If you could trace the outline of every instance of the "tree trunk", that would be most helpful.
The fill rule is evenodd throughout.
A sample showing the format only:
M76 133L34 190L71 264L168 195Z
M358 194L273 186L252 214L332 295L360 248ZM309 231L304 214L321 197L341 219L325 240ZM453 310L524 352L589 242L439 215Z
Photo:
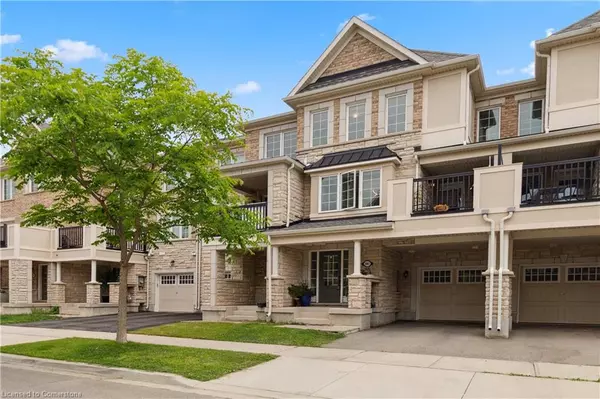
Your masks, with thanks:
M129 268L129 264L121 262L120 269L119 297L118 306L118 317L117 328L116 341L120 343L127 343L127 306L128 286L127 284Z

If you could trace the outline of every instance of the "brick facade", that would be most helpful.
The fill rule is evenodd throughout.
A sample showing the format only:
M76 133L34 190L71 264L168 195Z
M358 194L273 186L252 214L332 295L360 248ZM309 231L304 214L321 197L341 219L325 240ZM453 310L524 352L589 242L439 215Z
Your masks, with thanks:
M91 267L89 263L85 264L71 263L61 263L61 281L66 284L65 289L65 301L68 303L86 303L86 283L90 281L91 273Z
M325 70L321 76L327 76L356 69L394 59L395 57L363 36L357 33L350 40L342 50L333 60Z
M50 206L53 202L54 196L51 192L41 191L33 193L27 193L25 187L21 190L16 190L14 194L13 199L0 202L0 206L2 209L2 217L7 219L12 218L20 218L22 214L29 210L33 205L40 204L46 206Z

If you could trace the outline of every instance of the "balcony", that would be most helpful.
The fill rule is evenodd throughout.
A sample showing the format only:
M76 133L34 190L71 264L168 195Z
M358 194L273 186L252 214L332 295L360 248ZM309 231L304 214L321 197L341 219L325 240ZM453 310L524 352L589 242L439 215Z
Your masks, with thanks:
M133 250L134 252L143 253L147 253L147 247L145 243L134 243L133 241L129 241L128 243L127 241L127 248L128 250L132 248L133 246ZM107 242L106 245L106 249L115 250L119 250L121 249L119 244L112 244ZM114 235L116 234L115 230L111 228L108 228L107 230L109 234Z
M259 202L240 206L240 208L245 209L254 214L261 220L256 224L256 229L260 231L265 230L268 226L266 218L267 218L267 202Z
M593 157L580 159L529 165L524 165L522 173L521 206L524 207L583 202L600 201L600 157Z
M62 227L58 229L58 249L72 249L83 248L84 238L84 230L82 226L75 226L73 227Z
M413 193L412 216L427 215L438 213L466 212L473 210L473 193L474 171L463 173L451 174L421 178L413 180Z

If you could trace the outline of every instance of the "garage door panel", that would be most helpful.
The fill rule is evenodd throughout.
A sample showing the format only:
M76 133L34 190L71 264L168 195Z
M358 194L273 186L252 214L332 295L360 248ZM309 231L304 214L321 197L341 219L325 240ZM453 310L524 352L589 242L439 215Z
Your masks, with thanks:
M600 283L565 283L566 286L563 292L564 300L568 302L594 302L600 304Z
M560 308L557 306L543 302L530 302L527 306L522 308L520 316L520 321L526 322L547 323L556 323L560 318Z
M521 295L521 300L527 302L551 302L560 303L561 286L559 284L543 283L533 283L529 284L525 283L524 286L527 289L523 289Z
M581 302L579 303L572 303L569 309L566 313L565 318L565 323L584 324L597 324L600 319L600 307L597 303Z
M196 286L194 283L194 275L191 273L180 273L176 274L162 275L158 277L157 302L159 311L178 312L193 312L195 300Z

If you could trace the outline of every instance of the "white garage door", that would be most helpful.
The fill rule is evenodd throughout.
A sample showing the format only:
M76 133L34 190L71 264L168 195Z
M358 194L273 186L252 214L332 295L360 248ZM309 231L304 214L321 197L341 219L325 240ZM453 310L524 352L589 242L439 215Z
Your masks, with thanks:
M519 322L552 323L600 324L600 266L554 266L544 267L522 267L520 278L521 282L519 302L520 306L519 317Z
M419 290L419 308L418 319L423 320L472 321L485 321L485 278L481 275L485 268L457 268L422 269L420 273Z
M158 311L165 312L194 312L195 294L196 285L194 283L194 273L186 273L184 274L167 274L158 276L158 284L157 297Z

